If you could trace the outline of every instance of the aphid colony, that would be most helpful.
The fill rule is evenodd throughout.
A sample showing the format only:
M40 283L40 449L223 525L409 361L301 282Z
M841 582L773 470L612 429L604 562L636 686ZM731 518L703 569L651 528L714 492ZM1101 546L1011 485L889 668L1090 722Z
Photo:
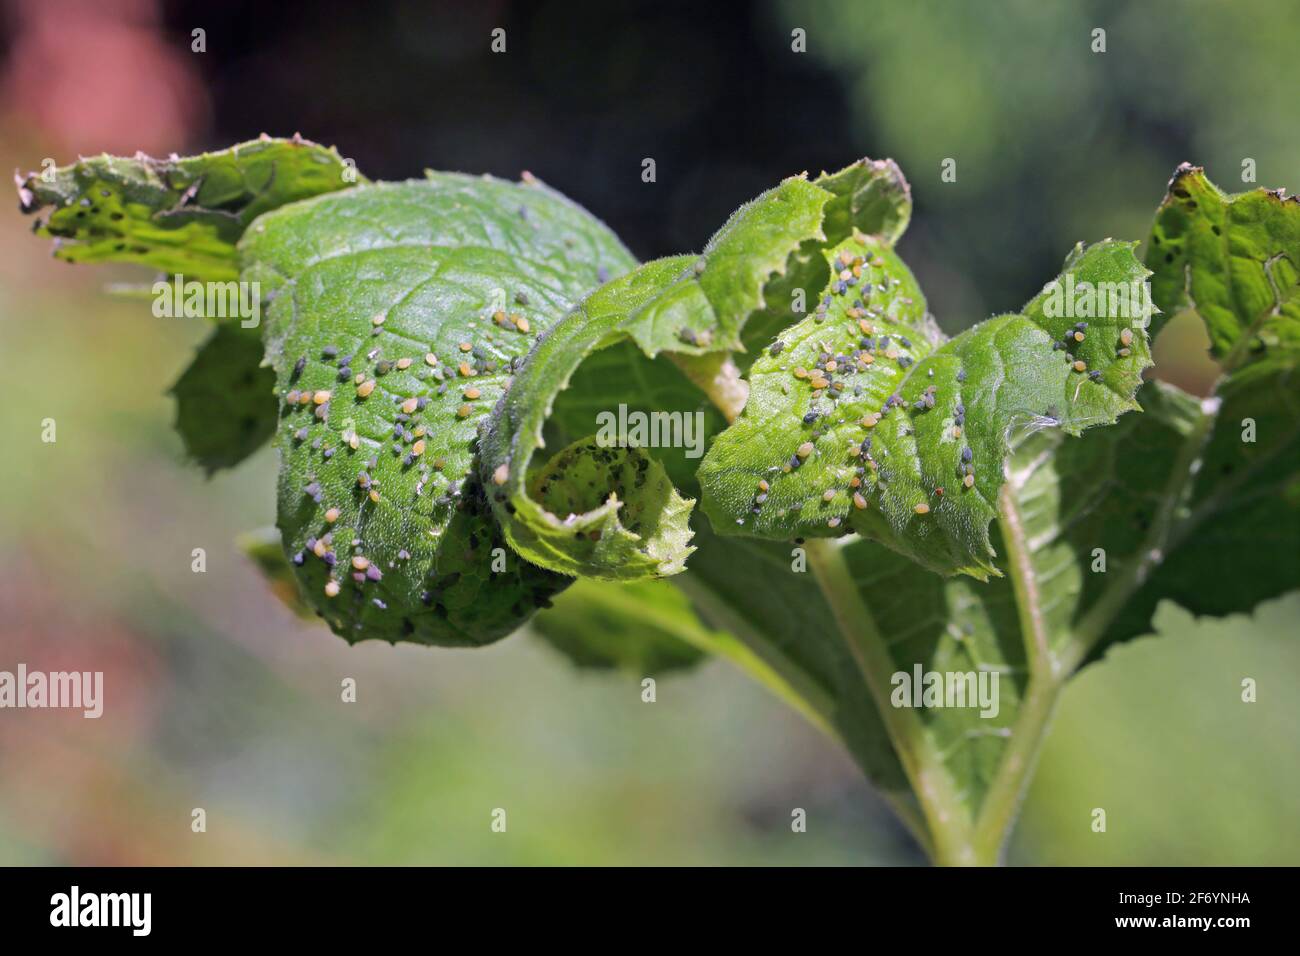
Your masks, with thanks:
M1074 372L1087 373L1088 379L1099 383L1103 376L1102 371L1098 369L1089 370L1086 362L1075 355L1073 350L1087 339L1088 322L1080 321L1067 331L1061 340L1053 342L1053 351L1063 351L1067 362ZM1118 344L1116 348L1116 356L1122 358L1130 356L1133 334L1132 329L1126 328L1120 331Z
M898 371L905 373L918 361L913 342L895 329L883 329L881 324L891 322L885 309L871 305L872 291L887 295L902 284L898 278L872 285L869 269L882 269L886 263L878 256L868 261L866 256L843 251L831 260L834 271L831 289L808 318L821 325L832 317L832 305L841 305L857 347L840 353L823 342L816 342L816 360L810 367L796 366L790 372L796 380L809 388L810 408L801 418L803 424L814 427L810 439L802 442L788 460L770 470L774 474L791 474L813 455L824 432L817 422L831 417L842 402L861 398L866 388L854 379L892 362ZM849 475L846 488L826 487L818 497L823 504L833 504L843 494L857 511L869 508L867 493L883 484L871 434L892 411L908 405L897 390L888 396L878 410L866 412L856 423L863 433L854 437L848 447ZM939 386L930 383L910 405L912 413L925 413L939 406L942 397ZM972 488L975 480L972 449L963 445L957 474L965 488ZM759 481L751 503L751 514L760 514L770 495L770 483L765 479ZM952 438L961 438L966 408L959 400L952 408ZM769 358L777 358L789 343L778 339L766 350ZM920 516L930 512L930 504L921 501L912 510ZM831 516L826 523L832 530L843 524L840 516ZM798 514L804 507L804 503L794 502L787 510ZM843 301L853 290L858 293L850 304ZM955 375L959 383L966 381L964 369ZM912 299L900 296L898 302L911 306ZM937 487L932 492L941 498L944 489ZM934 378L934 368L928 369L928 377Z
M467 340L455 343L457 358L451 366L441 361L433 348L411 351L408 338L401 337L403 355L386 356L381 345L340 355L341 348L332 344L321 349L320 361L337 365L337 381L351 386L353 404L363 407L384 399L392 402L390 456L399 460L402 470L415 469L414 496L420 498L434 474L443 472L448 462L443 456L426 459L432 428L443 428L438 410L448 408L455 419L465 420L500 395L501 384L493 373L514 374L522 354L501 362L499 352ZM340 595L347 574L358 588L382 581L385 574L363 539L366 508L382 502L379 451L384 442L365 437L351 422L338 433L341 445L331 444L335 432L327 430L312 440L310 421L291 433L295 447L311 440L310 449L335 468L351 466L333 464L337 452L356 453L365 444L370 453L349 481L356 496L344 501L326 503L323 483L311 472L302 493L323 508L324 525L318 535L307 536L304 548L292 555L293 565L301 567L310 559L320 560L329 571L323 594L330 598ZM308 366L308 355L297 357L288 376L291 387L282 397L287 414L312 408L314 421L327 426L333 405L345 396L330 388L307 389L296 385ZM524 315L497 310L489 316L493 326L527 335L532 326ZM409 389L414 378L416 388L433 394L409 395L383 388L383 380L397 371L407 373L399 385ZM458 481L448 481L440 502L451 507L460 503L462 488ZM356 508L357 531L338 532L335 527L351 506ZM382 332L387 316L381 313L370 318L371 335ZM387 566L390 570L411 557L403 548ZM382 611L388 607L380 597L372 597L371 604ZM480 376L493 376L490 387L476 383ZM527 303L525 293L517 293L516 302ZM450 402L434 404L441 396L450 396Z

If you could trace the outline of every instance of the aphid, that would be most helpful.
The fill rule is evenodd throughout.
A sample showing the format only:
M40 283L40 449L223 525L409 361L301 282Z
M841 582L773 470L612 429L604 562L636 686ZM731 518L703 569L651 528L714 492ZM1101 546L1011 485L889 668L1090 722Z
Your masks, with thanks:
M1120 340L1123 346L1127 346L1131 345L1133 338L1133 334L1131 329L1126 328L1121 330L1120 335Z
M805 414L802 419L804 424L811 424L815 422L819 416L817 410L812 410Z
M382 573L377 565L371 564L366 568L366 579L372 582L376 582L382 579Z
M457 410L458 417L463 418L467 418L472 412L471 406L463 403Z
M380 496L378 491L372 488L369 492L368 496L372 503L379 503L380 499Z
M919 515L923 515L929 513L931 507L926 503L922 502L914 506L914 512Z
M286 403L292 405L298 403L300 398L300 392L296 388L287 393L286 398Z
M317 405L322 405L330 399L332 393L328 390L317 390L312 396L312 401Z
M832 501L834 498L836 493L834 489L826 489L822 496L823 501L828 502Z
M961 458L962 462L970 462L973 457L972 449L968 446L964 446L961 451Z
M813 443L807 441L800 444L796 450L796 455L799 460L805 459L811 455L814 449Z
M966 380L966 373L964 369L959 369L956 375L956 381L959 383L964 383Z
M1072 337L1075 342L1083 342L1086 338L1085 334L1081 331L1076 331L1072 332Z
M838 517L833 517L828 520L827 525L831 528L836 528L841 523L841 519Z
M769 488L768 481L760 479L757 486L759 492L764 493L768 492Z
M855 492L852 499L855 507L861 510L867 508L867 502L863 495L859 492Z
M336 346L331 345L325 347L322 351L322 356L327 359L332 359L336 357L338 353L338 350Z
M1087 366L1085 362L1081 360L1077 360L1073 363L1073 367L1076 372L1082 372L1086 370Z
M411 454L416 457L420 456L424 453L426 446L424 439L420 439L415 442L411 449Z
M306 365L307 357L304 355L299 358L296 362L291 373L291 381L295 381L300 376Z
M471 387L465 390L463 394L466 399L474 400L479 398L481 393L479 389Z
M974 486L975 480L974 472L968 472L963 479L963 485L968 489Z
M467 342L461 342L458 346L461 352L467 353L471 351L473 347L471 343Z
M403 413L408 414L408 415L415 411L418 405L418 400L414 396L403 401L400 406Z
M324 587L324 592L327 597L334 597L338 595L340 591L340 586L337 580L329 580Z
M944 493L944 488L941 486L939 486L934 489L934 494L938 497L942 497Z
M459 374L463 377L472 377L478 374L468 362L461 362L458 367Z
M1131 349L1127 348L1122 348L1118 350L1118 355L1121 357L1128 357L1131 353Z
M494 483L499 486L504 485L508 479L509 473L509 469L507 463L502 463L496 467L493 473L492 479Z
M404 370L410 367L413 360L408 357L404 357L397 360L395 364L396 368L400 370Z
M296 431L294 437L298 442L305 441L307 438L309 433L307 427L304 426Z
M785 346L784 342L780 340L776 340L769 348L769 356L774 357L778 356L784 348Z
M373 391L376 384L374 380L365 380L356 386L356 393L359 398L367 398Z
M386 320L386 315L381 313L373 316L371 320L373 326L377 327L382 325Z
M1088 373L1090 380L1096 382L1101 380L1102 376L1102 372L1099 370L1093 370Z
M325 514L325 521L332 524L337 521L341 513L337 507L330 507Z

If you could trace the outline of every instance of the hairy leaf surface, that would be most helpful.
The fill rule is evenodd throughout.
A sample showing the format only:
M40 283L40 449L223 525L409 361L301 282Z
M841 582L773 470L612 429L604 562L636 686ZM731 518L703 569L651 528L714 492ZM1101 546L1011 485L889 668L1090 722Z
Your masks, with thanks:
M451 174L429 174L428 180L368 186L299 203L258 219L241 245L246 279L259 281L270 300L263 330L281 404L276 442L281 452L278 523L306 594L340 636L475 646L504 636L567 582L508 552L485 502L473 463L479 422L506 388L512 371L535 339L607 275L624 272L633 262L615 236L584 210L531 179L522 184Z
M362 178L333 150L299 139L272 139L268 137L199 156L155 159L140 153L132 158L101 156L84 158L71 165L18 178L21 209L29 214L50 210L37 227L38 234L56 238L56 257L72 262L132 261L195 279L217 281L238 278L240 268L235 246L249 224L259 215L298 200L346 188Z
M743 416L715 441L700 469L705 511L719 531L782 539L861 532L940 573L996 574L987 526L996 515L1004 462L1016 438L1035 428L1058 427L1072 435L1138 407L1133 395L1150 358L1144 329L1149 309L1140 287L1146 272L1132 255L1133 243L1106 242L1074 250L1059 277L1017 314L994 317L946 341L926 315L924 300L908 268L883 241L857 236L825 251L836 274L821 294L817 310L781 335L783 348L761 356L750 369L750 395ZM1071 292L1104 286L1125 289L1125 305L1114 299L1088 305Z
M670 353L701 390L727 387L726 353L746 347L746 327L752 322L761 331L789 323L793 282L824 284L830 268L818 249L854 234L875 233L887 244L900 234L910 214L910 195L896 165L863 161L835 174L791 178L739 209L707 244L703 253L656 260L599 289L540 342L493 417L484 444L482 475L492 489L493 508L512 546L532 562L562 573L618 580L635 580L678 573L691 549L689 519L692 503L673 487L661 461L641 450L626 449L616 456L594 439L564 453L570 469L583 457L615 459L622 465L585 467L559 502L539 499L540 487L531 470L533 454L545 445L544 427L558 397L588 356L619 346L633 346L649 359ZM604 396L611 411L627 394L641 400L640 379L631 380L624 391ZM641 482L591 480L595 475L623 473L627 467L641 474Z

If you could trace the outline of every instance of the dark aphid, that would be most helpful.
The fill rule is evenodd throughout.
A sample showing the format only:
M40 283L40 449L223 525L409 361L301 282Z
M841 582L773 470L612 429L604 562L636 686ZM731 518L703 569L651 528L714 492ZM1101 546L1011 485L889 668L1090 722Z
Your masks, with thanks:
M804 424L811 424L815 422L819 416L819 413L815 410L807 412L803 417L802 420Z
M297 551L292 557L292 563L296 566L302 566L305 562L305 556L303 551Z
M296 381L305 368L307 360L306 354L297 359L292 370L290 380L292 381Z
M327 359L332 359L336 357L338 353L337 347L332 345L324 347L322 351L322 356Z
M1090 380L1096 382L1101 380L1102 376L1102 372L1099 370L1093 370L1088 373Z
M297 430L294 435L295 440L300 442L305 441L308 437L308 428L305 426Z
M912 344L910 340L904 337L900 337L899 340L902 345L906 348L911 348Z
M908 368L912 365L914 360L908 356L900 356L898 360L899 366L904 369Z
M966 380L966 373L964 369L959 369L956 375L956 381L959 383L964 383Z
M878 348L882 350L889 348L890 342L891 340L889 336L882 336L879 340Z
M776 340L769 348L769 354L771 357L775 357L781 353L785 346L784 342L780 340Z
M973 452L969 446L962 447L961 458L963 462L970 462L973 457Z
M322 493L321 485L317 482L313 481L304 488L304 493L308 496L318 501Z

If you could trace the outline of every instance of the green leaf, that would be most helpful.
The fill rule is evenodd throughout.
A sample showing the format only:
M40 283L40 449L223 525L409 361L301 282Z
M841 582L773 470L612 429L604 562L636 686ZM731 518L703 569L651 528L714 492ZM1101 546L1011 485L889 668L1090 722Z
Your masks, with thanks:
M478 424L507 388L512 370L535 340L602 279L630 268L632 259L613 234L584 210L533 180L518 185L490 178L431 173L425 181L371 185L298 203L259 218L241 243L245 281L259 281L268 302L263 332L281 406L276 443L281 451L278 523L306 594L337 633L352 641L373 638L470 647L503 637L568 582L509 553L486 503L474 464Z
M892 241L905 227L911 208L906 184L894 163L863 161L838 173L788 179L736 211L699 254L656 260L599 289L540 342L492 418L483 446L482 475L509 543L527 559L559 573L615 580L637 580L678 573L691 550L688 520L693 502L675 491L659 458L632 449L613 457L593 420L590 430L573 436L581 443L562 452L566 468L580 479L549 483L550 503L534 496L533 454L546 445L544 429L560 395L589 356L623 346L618 364L629 364L632 345L648 359L668 354L703 393L727 383L725 352L745 347L747 323L761 330L789 324L792 282L825 284L830 268L817 249L867 229ZM646 405L649 391L665 382L663 371L632 374L624 385L603 395L606 413L614 413L620 400ZM627 468L644 469L640 483L599 479L627 473ZM583 457L610 459L619 466L578 464Z
M666 582L646 581L621 586L580 580L557 597L552 607L535 617L533 627L541 637L578 667L602 670L617 669L640 678L691 668L701 661L706 654L695 642L710 639L686 598Z
M946 341L925 312L924 300L908 268L883 241L861 236L825 251L839 274L826 289L816 311L782 334L783 350L760 357L750 370L750 394L743 416L714 442L699 471L705 512L720 531L781 539L838 536L853 530L881 542L938 573L967 573L983 579L997 572L988 533L1003 480L1003 463L1016 441L1032 430L1051 427L1073 434L1138 407L1133 395L1150 360L1144 329L1150 309L1141 285L1147 273L1131 253L1135 244L1109 241L1073 250L1060 276L1018 314L994 317ZM1086 301L1085 293L1114 287L1125 296Z
M1231 369L1270 349L1300 349L1300 198L1284 198L1282 190L1257 190L1228 196L1208 181L1202 168L1184 164L1176 170L1157 214L1147 251L1147 265L1153 270L1152 290L1155 303L1165 313L1161 322L1184 308L1194 308L1206 324L1213 356Z
M262 366L263 348L260 333L231 322L218 324L188 367L171 389L177 405L176 426L189 456L210 475L217 470L236 466L263 445L275 433L277 403L274 396L275 374L270 368Z
M240 270L235 244L256 216L295 201L348 187L362 178L332 147L328 149L296 137L287 140L265 137L221 151L183 158L154 159L138 152L133 159L102 155L80 159L78 163L17 178L22 212L39 213L48 208L50 213L37 223L37 234L56 238L56 257L72 262L132 261L194 279L215 281L237 279Z

